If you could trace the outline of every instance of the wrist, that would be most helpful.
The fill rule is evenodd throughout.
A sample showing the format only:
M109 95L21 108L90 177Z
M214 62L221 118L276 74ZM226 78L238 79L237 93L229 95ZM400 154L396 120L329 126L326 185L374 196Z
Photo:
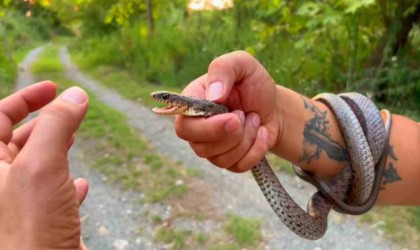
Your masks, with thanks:
M271 152L297 165L306 171L310 171L320 178L329 178L335 176L345 167L347 163L346 159L334 159L331 155L326 153L329 147L335 147L340 151L346 152L346 147L339 128L334 116L327 106L320 102L314 101L284 87L278 86L277 89L278 94L277 111L279 118L279 124L277 141L270 149Z

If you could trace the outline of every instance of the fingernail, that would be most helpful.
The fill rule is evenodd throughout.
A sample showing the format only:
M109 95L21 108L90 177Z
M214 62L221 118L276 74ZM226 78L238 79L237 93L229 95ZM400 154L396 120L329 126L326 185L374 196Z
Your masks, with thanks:
M234 131L239 128L239 124L235 121L237 120L233 118L229 120L225 125L225 130L229 133Z
M208 89L207 92L207 99L213 101L219 99L221 96L222 98L223 90L223 86L222 82L218 81L217 81L210 84Z
M87 95L86 94L81 88L77 87L71 87L63 92L59 97L59 99L68 101L75 104L80 104L84 103L87 99Z
M239 110L235 110L231 113L233 113L238 116L241 122L241 124L244 124L245 122L245 115L243 111Z
M252 118L251 119L253 125L257 128L260 126L260 119L258 115L257 114L253 114Z
M245 122L245 115L243 111L239 111L239 115L241 123L242 124L246 123Z

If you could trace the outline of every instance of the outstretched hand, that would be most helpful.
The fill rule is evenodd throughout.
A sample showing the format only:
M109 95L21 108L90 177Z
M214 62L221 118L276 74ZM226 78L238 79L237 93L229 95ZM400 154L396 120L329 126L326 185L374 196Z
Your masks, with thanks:
M236 172L243 172L248 170L259 162L266 152L275 145L281 136L281 128L282 118L279 114L277 105L278 99L275 82L261 64L253 57L245 52L239 51L224 55L214 60L208 68L208 73L191 82L184 90L182 94L211 100L227 105L232 112L207 118L196 118L177 116L175 125L177 134L180 138L189 141L192 148L198 156L206 158L215 165Z
M0 237L0 245L5 249L84 249L80 236L80 226L79 207L87 195L88 187L86 180L80 179L74 181L70 175L67 157L68 151L73 141L73 136L85 116L88 106L88 97L84 91L76 87L70 88L54 100L56 93L56 85L51 82L42 82L28 87L0 101ZM24 119L28 114L42 108L38 117L13 130L14 126Z

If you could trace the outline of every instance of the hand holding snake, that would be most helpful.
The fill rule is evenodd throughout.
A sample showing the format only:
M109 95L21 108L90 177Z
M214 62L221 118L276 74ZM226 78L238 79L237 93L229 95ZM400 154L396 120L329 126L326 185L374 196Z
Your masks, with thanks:
M245 171L252 167L252 172L269 203L283 222L293 231L304 238L317 239L325 233L328 213L333 205L332 200L340 201L349 198L347 194L349 189L350 204L334 203L335 208L339 211L355 214L365 213L373 205L378 194L380 179L373 177L376 163L380 162L382 167L377 167L376 176L381 177L386 158L385 137L385 127L379 113L370 101L357 95L350 95L339 97L324 95L318 97L324 104L296 97L296 93L276 85L262 66L254 59L244 52L236 52L225 56L230 60L221 57L210 65L208 74L197 79L186 88L183 95L205 98L222 102L232 109L240 109L229 114L227 109L211 102L185 98L181 96L163 92L153 94L154 99L169 103L169 108L154 110L159 114L180 114L186 116L206 116L210 118L192 121L182 116L177 117L176 125L178 136L189 141L197 155L208 158L214 164L236 172ZM347 170L326 187L317 185L323 192L315 194L308 205L308 214L295 204L274 175L269 165L263 157L268 148L276 153L288 155L290 161L297 162L296 156L297 142L303 141L296 137L296 130L304 131L299 126L303 121L287 123L298 125L284 128L284 117L291 119L302 119L302 110L292 108L298 107L299 99L305 103L305 110L310 106L324 117L325 125L332 122L331 131L311 131L324 144L330 143L334 147L332 151L342 156L349 155L340 132L344 132L350 157L338 157L331 154L331 149L323 148L315 154L317 160L324 149L330 158L357 166L352 169L353 175ZM299 171L301 176L312 183L318 182ZM293 134L292 140L282 139L283 133ZM390 116L388 112L386 130L390 131ZM349 188L352 177L355 184L353 191ZM307 169L311 162L307 161L304 165ZM355 125L363 122L363 132L361 126ZM369 112L360 112L361 107ZM345 110L346 101L350 107ZM337 119L341 128L335 123ZM294 152L287 152L291 148ZM371 154L372 147L375 152ZM335 136L330 136L330 132Z
M234 112L212 117L208 119L192 119L188 117L176 116L176 131L179 137L190 142L191 146L198 155L207 159L215 165L236 172L243 172L248 170L260 160L268 150L274 146L279 139L280 135L281 118L276 110L277 96L274 81L260 64L251 56L243 52L234 52L234 57L223 56L209 66L209 73L194 81L184 89L182 95L190 95L223 103ZM253 95L257 98L247 98Z

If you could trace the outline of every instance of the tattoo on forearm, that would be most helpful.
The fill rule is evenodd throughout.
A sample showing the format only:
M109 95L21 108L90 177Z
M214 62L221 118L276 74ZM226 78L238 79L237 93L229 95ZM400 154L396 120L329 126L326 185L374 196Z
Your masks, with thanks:
M391 144L389 148L388 155L390 160L389 165L385 168L383 173L382 176L382 180L381 189L383 190L387 184L390 184L397 181L401 181L402 179L399 175L396 166L396 164L398 160L394 152L393 146Z
M304 132L304 137L303 156L301 157L301 161L306 161L306 163L310 163L314 159L319 159L321 153L325 151L330 158L340 162L345 161L349 161L349 156L347 150L338 144L336 141L332 140L328 131L329 126L329 122L326 118L327 111L322 112L315 106L303 99L305 109L310 111L314 117L305 124Z
M395 154L394 151L393 147L391 144L389 147L388 156L392 159L396 161L398 161L398 159Z

